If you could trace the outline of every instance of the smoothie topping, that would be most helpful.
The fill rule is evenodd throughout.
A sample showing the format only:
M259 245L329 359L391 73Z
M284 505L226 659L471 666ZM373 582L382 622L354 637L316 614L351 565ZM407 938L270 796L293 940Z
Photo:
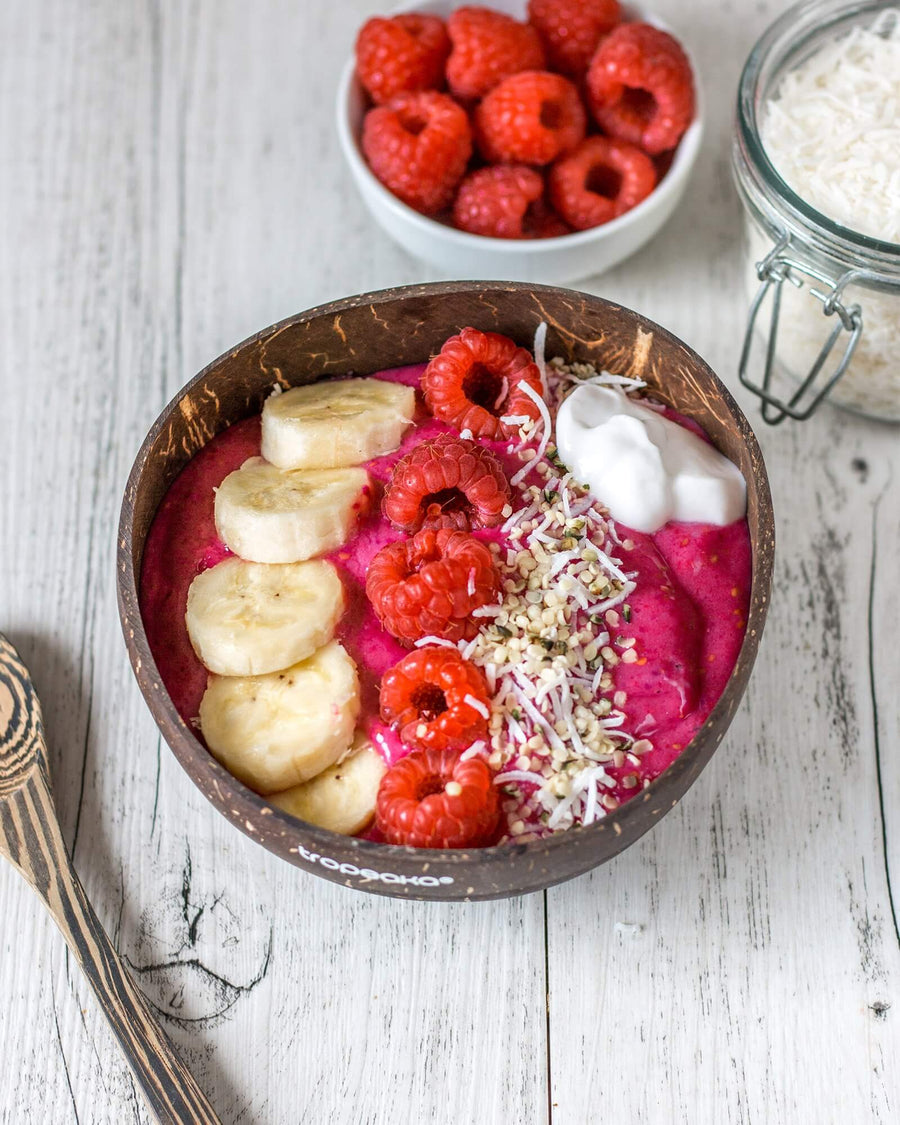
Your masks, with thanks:
M386 488L383 504L383 513L398 529L413 532L423 528L454 528L458 530L497 526L509 513L509 484L498 459L489 449L474 442L444 434L432 440L420 443L398 463Z
M304 561L343 545L351 536L368 501L371 484L366 470L359 467L283 471L259 457L249 459L239 468L225 477L215 494L215 525L220 538L233 553L248 561L273 564Z
M500 581L493 557L484 543L461 531L425 529L408 539L392 543L381 549L371 561L366 578L366 592L385 629L399 640L413 642L429 634L453 641L473 637L480 624L472 612L496 600Z
M200 707L200 727L209 748L221 763L235 776L262 794L282 791L318 775L344 755L352 743L361 705L359 679L356 664L341 644L333 639L305 660L279 671L263 675L236 677L211 674Z
M338 833L352 835L364 830L372 820L374 809L374 796L386 771L384 759L363 734L358 733L348 753L333 765L309 780L271 796L271 803L297 818Z
M396 449L412 421L415 407L414 388L373 378L353 378L307 384L284 391L278 386L263 406L261 452L267 461L281 469L330 469L356 465Z
M592 496L564 470L552 445L533 470L541 483L520 484L520 505L504 526L512 546L494 548L503 582L503 597L476 638L461 647L464 655L482 668L493 692L487 756L506 797L504 805L512 836L526 840L575 823L591 823L619 804L611 791L617 783L607 768L628 760L638 763L632 736L622 728L626 716L609 697L613 686L610 670L617 662L637 660L632 640L619 629L611 636L611 613L624 603L635 586L617 556L619 545L613 525L597 509Z
M463 659L456 648L428 644L412 652L384 674L381 681L380 698L381 717L396 727L403 744L423 748L465 750L475 742L486 738L489 713L487 686L482 672L472 663Z
M576 388L560 406L557 418L557 437L562 460L616 519L641 532L654 533L670 520L725 525L743 517L746 507L746 485L740 470L706 441L653 408L631 399L618 388L588 383Z
M432 750L415 750L391 767L381 782L376 803L376 822L388 842L430 848L458 848L482 846L490 842L496 831L499 818L499 801L490 772L484 762L476 758L464 760L455 752Z
M284 564L253 563L232 556L198 574L188 590L185 623L193 648L207 669L222 676L250 676L279 671L307 658L332 639L336 625L346 609L345 596L339 573L329 561L317 560Z
M471 436L492 439L510 437L515 433L514 424L503 416L523 416L534 419L538 416L533 397L527 394L528 388L539 395L541 390L540 372L530 353L505 336L468 327L446 341L438 355L429 363L421 379L427 404L434 416L461 431L468 431Z

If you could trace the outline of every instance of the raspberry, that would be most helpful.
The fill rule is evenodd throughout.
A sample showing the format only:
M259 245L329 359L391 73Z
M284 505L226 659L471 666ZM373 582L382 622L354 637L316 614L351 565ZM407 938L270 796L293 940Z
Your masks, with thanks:
M463 750L479 739L487 739L488 723L486 716L489 697L484 677L478 668L460 655L457 649L431 645L413 651L385 673L381 681L380 704L382 718L395 727L404 743L422 748ZM474 700L484 708L484 714L468 700Z
M548 205L540 200L526 216L526 229L529 233L528 237L542 238L559 237L572 233L572 228Z
M400 640L414 641L425 636L435 636L453 641L473 638L478 631L480 621L470 615L474 609L495 601L500 591L500 578L492 555L487 546L464 532L448 529L425 529L406 539L385 546L372 558L366 578L366 592L385 629Z
M529 0L528 13L530 22L539 32L551 66L554 70L580 78L585 74L600 40L620 22L621 12L618 0Z
M619 26L600 44L587 76L588 99L595 118L603 130L611 136L641 147L649 154L655 155L674 148L692 120L694 113L694 86L690 64L680 44L669 34L648 24L630 23Z
M459 187L453 209L453 221L458 228L474 234L491 237L523 239L553 237L571 233L570 229L544 201L544 180L538 172L523 165L498 165L479 169L465 177Z
M474 113L475 134L479 149L486 160L493 163L516 162L527 164L546 164L577 146L584 137L586 128L586 113L577 89L566 78L544 71L525 71L505 79L488 93Z
M389 843L428 848L458 848L483 846L489 843L496 832L500 814L499 798L488 767L477 758L461 762L458 754L450 751L420 750L411 753L391 767L382 779L376 802L376 823Z
M460 530L495 526L503 521L502 511L509 501L509 485L499 461L489 450L473 442L444 434L432 440L422 442L398 462L385 492L383 506L384 515L399 529L412 532L425 528L453 528Z
M640 150L626 143L595 136L587 139L571 154L554 165L549 174L549 191L552 204L566 222L577 229L587 229L605 223L629 210L651 193L656 183L656 171L650 158Z
M542 198L544 191L543 177L536 171L521 165L499 165L479 169L466 176L461 183L454 203L453 214L454 225L473 234L499 238L518 239L532 237L529 228L530 211Z
M362 26L356 41L356 74L374 102L381 104L401 92L441 88L444 80L444 65L450 50L450 42L443 21L434 15L410 13L387 18L371 18Z
M439 354L431 360L422 376L422 386L427 404L433 415L460 430L469 430L474 436L492 439L507 438L515 432L513 426L501 421L503 416L526 416L535 420L539 415L538 405L522 387L526 383L540 396L542 389L540 373L529 352L505 336L491 332L483 333L469 326L445 342Z
M376 177L403 202L426 214L435 214L449 205L457 185L464 172L472 150L471 134L467 114L450 96L432 91L399 94L385 105L370 110L364 120L362 142L363 151Z
M480 7L463 7L454 12L448 20L447 27L452 46L446 69L447 80L453 95L466 100L480 98L506 77L524 70L541 70L545 68L545 57L540 38L533 27L519 22L504 14Z

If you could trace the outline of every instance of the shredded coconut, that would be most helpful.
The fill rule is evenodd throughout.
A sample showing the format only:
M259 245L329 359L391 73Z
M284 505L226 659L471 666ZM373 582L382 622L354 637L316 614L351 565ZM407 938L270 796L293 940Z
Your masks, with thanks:
M504 419L519 426L507 447L523 464L511 480L513 492L502 530L508 541L493 548L502 582L500 602L475 613L480 628L474 639L459 642L459 651L483 671L491 694L485 757L495 776L511 837L519 841L540 838L556 830L596 822L618 806L615 773L623 764L634 737L618 728L624 715L613 708L611 667L620 659L611 646L607 619L594 609L624 602L634 589L633 576L622 561L631 543L621 543L606 513L561 464L553 439L553 411L570 390L584 380L615 383L629 390L642 386L641 381L599 372L589 364L572 364L540 358L545 394L526 388L538 408L539 418ZM622 651L630 638L617 636L614 645Z
M547 322L541 321L535 332L533 352L535 361L541 376L541 383L542 393L546 395L547 389L547 376L545 358L545 349L547 330Z
M488 707L470 693L466 693L463 698L463 702L475 710L487 720L490 714Z
M486 750L486 743L482 740L477 740L470 745L460 756L460 761L465 761L478 756Z
M840 224L882 240L900 243L900 10L886 10L870 28L858 27L828 44L784 76L774 97L767 101L761 136L769 155L782 177L804 200Z
M838 223L864 235L900 244L900 9L886 9L869 28L858 27L829 43L787 74L765 108L760 133L768 155L786 183L814 208ZM829 395L837 402L868 413L900 419L900 368L896 356L896 341L900 331L900 296L848 285L841 300L862 305L863 331L849 369ZM824 317L821 303L808 290L787 284L781 286L782 300L777 356L795 378L802 379L810 369L837 317ZM751 225L748 251L753 263L764 259L772 243ZM748 283L754 293L759 283L754 272L748 271ZM836 348L843 351L843 337Z
M549 443L552 430L552 424L548 408L542 396L532 388L524 379L520 385L522 390L531 397L539 409L541 421L541 436L537 449L534 454L510 480L511 485L516 486L524 479L543 457Z

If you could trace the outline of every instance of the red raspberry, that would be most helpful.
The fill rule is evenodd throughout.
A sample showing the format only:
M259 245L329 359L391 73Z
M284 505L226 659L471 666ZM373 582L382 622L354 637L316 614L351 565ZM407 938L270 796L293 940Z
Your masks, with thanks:
M555 70L580 78L585 74L601 38L613 29L621 21L621 12L618 0L529 0L528 13L530 22L538 30L547 53L550 66Z
M498 165L479 169L465 177L459 187L453 209L453 221L458 228L474 234L490 237L524 239L554 237L572 232L544 201L544 180L538 172L523 165Z
M541 238L560 237L572 233L572 228L548 205L540 200L530 211L526 218L526 228L530 237Z
M356 41L356 74L374 102L381 104L401 92L440 88L444 81L444 66L450 50L450 42L443 21L434 15L411 13L387 18L372 17L362 26Z
M674 148L692 120L695 108L694 85L690 64L680 44L669 34L648 24L630 23L619 26L600 44L587 76L588 99L595 118L603 130L611 136L642 147L648 154L655 155Z
M571 154L554 165L549 174L549 191L552 204L568 223L577 229L587 229L605 223L629 210L651 193L656 183L656 171L650 158L640 150L628 144L595 135L587 139Z
M502 511L509 501L509 484L499 461L489 450L470 441L444 434L432 440L422 442L398 462L385 492L383 506L384 515L399 529L412 532L425 528L453 528L464 531L480 527L494 527L503 521Z
M413 752L393 765L382 778L376 802L376 823L389 843L428 848L459 848L483 846L491 842L500 820L499 798L488 767L478 758L460 761L458 754L450 751L419 750Z
M388 104L371 109L364 119L362 142L363 151L376 177L403 202L426 214L435 214L449 205L472 152L471 133L466 112L447 95L431 91L396 95Z
M586 113L577 89L566 78L544 71L525 71L505 79L488 94L475 111L475 134L479 149L486 160L493 163L516 162L527 164L546 164L577 146L584 137L586 128Z
M509 437L515 432L513 427L501 421L502 416L527 416L535 420L540 414L537 404L521 386L526 383L541 396L542 390L540 373L529 352L505 336L491 332L483 333L469 326L445 342L439 354L431 360L422 376L422 386L428 406L434 416L462 431L467 429L476 437L499 439Z
M404 743L422 748L463 750L477 740L488 738L488 690L483 676L479 669L460 655L457 649L432 645L414 650L383 675L380 692L381 717L395 727ZM484 713L469 701L474 700L482 706Z
M446 69L447 80L453 95L466 100L480 98L505 78L520 71L545 69L545 57L540 38L533 27L519 22L504 14L480 7L461 7L450 16L447 27L452 46Z
M479 628L479 619L471 617L473 609L495 602L500 591L500 577L492 555L487 546L466 533L449 529L425 529L406 539L385 546L372 558L366 578L366 592L385 629L400 640L414 641L428 635L455 641L474 638Z
M542 176L534 170L521 165L500 165L478 169L465 177L461 183L454 202L453 221L457 227L470 233L491 237L517 239L529 237L526 228L529 209L543 197L544 185Z

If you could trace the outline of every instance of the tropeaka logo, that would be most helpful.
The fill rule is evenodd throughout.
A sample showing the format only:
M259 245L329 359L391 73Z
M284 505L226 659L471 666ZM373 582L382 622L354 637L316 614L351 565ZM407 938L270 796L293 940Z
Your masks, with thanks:
M424 887L446 886L454 883L454 878L447 876L417 875L413 876L390 872L379 872L369 868L361 868L352 863L339 861L331 857L312 852L298 844L297 851L300 857L310 863L317 863L323 867L341 874L360 878L364 881L379 881L385 884Z

